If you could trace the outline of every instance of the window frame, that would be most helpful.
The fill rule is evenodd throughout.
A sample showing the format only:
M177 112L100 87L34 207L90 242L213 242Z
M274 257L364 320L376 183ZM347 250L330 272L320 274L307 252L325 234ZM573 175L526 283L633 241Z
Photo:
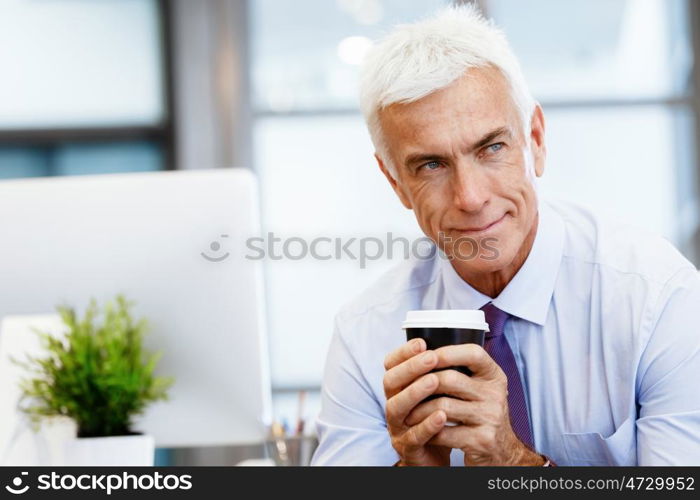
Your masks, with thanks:
M57 148L66 144L116 143L128 141L145 141L159 143L163 152L163 170L174 170L178 168L175 150L175 136L176 118L174 94L172 27L172 13L169 0L157 0L159 37L161 49L161 69L163 76L163 94L164 116L160 123L150 126L110 126L22 129L0 129L0 148L18 148L27 147L44 149L50 153Z

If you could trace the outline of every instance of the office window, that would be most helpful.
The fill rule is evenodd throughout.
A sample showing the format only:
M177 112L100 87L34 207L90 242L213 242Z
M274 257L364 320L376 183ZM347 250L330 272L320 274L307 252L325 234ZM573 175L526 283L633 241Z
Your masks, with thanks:
M525 9L518 0L489 0L483 3L487 12L504 30L520 60L534 96L542 103L545 112L549 153L546 171L541 183L543 196L559 197L585 204L596 210L660 233L683 248L687 237L697 229L694 165L691 74L693 59L689 33L687 3L683 0L596 0L584 3L566 0L531 0Z
M70 143L49 147L20 148L14 147L0 149L0 179L27 177L38 177L111 173L122 173L144 171L155 171L164 169L162 148L157 143L145 141L120 141L112 143Z
M171 153L170 111L167 106L166 51L162 8L165 4L156 0L102 0L95 2L79 0L34 1L28 0L0 0L0 67L3 76L0 80L0 179L26 177L146 171L173 168Z
M690 252L688 238L698 230L694 162L694 127L691 80L692 58L685 0L529 0L483 0L478 3L503 28L521 62L535 97L543 104L547 125L548 159L544 177L538 182L541 196L568 199L660 233ZM394 235L415 238L421 235L411 213L403 209L373 161L373 149L356 103L356 56L367 46L363 37L374 38L394 24L420 18L447 2L323 0L291 3L266 0L253 2L251 18L251 64L254 109L254 165L261 178L264 229L284 238L326 236L344 238ZM394 263L385 258L370 262L362 270L355 260L283 260L267 262L268 314L274 387L319 386L334 313Z
M8 147L0 148L0 179L31 177L41 177L50 175L50 171L45 151L37 148L29 148L13 147Z
M138 125L157 125L164 119L164 105L162 94L161 50L157 0L60 0L54 1L0 0L0 68L3 76L0 81L0 129L51 128Z
M623 219L627 222L657 232L672 241L677 241L677 167L680 159L676 154L675 130L678 125L678 111L659 106L645 106L580 108L572 109L556 108L546 112L548 156L544 175L539 181L542 196L569 200L585 205L603 214ZM687 143L684 147L692 147L692 143Z
M305 0L301 2L287 2L275 0L256 0L251 3L251 33L253 100L257 112L285 112L292 111L325 113L330 110L356 109L357 65L370 40L376 38L395 24L416 20L449 3L445 0Z
M396 238L404 237L413 241L419 234L413 215L400 204L373 160L373 150L361 116L330 116L321 118L310 116L301 118L264 118L256 126L256 147L262 191L265 233L271 232L284 240L301 237L308 241L323 237L342 240L344 245L355 237L357 242L350 244L350 251L358 258L359 238L377 238L385 242L389 231ZM266 286L273 383L278 387L316 385L320 379L321 362L325 357L333 318L340 305L359 293L392 264L388 259L367 261L365 267L345 254L342 259L315 260L311 258L295 261L286 260L266 260ZM321 243L317 253L323 256L334 254L334 243ZM373 253L377 243L368 243L369 253Z
M685 0L589 0L583 3L572 0L529 0L526 7L519 0L487 0L482 3L487 13L505 32L522 65L527 80L534 94L545 102L568 100L578 101L599 99L603 100L658 99L685 93L692 65L692 53L685 24L687 17Z

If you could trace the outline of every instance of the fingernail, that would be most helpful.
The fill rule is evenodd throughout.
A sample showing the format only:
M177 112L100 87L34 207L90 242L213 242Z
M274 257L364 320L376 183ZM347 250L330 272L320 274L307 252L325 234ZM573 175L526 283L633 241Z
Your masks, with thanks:
M434 386L436 381L436 377L433 375L429 375L424 378L424 380L423 384L425 388L430 388Z
M413 341L413 343L411 349L413 353L419 353L421 349L421 344L420 340L417 339Z
M423 355L423 363L427 365L434 363L435 359L435 354L431 351L427 352Z
M437 425L440 425L444 423L444 419L445 417L444 413L439 413L435 415L434 415L432 419L433 423Z

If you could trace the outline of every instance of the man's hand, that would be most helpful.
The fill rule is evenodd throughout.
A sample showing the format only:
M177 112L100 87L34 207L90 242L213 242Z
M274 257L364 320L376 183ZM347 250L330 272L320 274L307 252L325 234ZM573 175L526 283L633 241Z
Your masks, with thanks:
M387 355L384 363L386 371L384 378L384 388L387 401L386 406L386 421L392 444L400 457L399 465L415 465L436 466L449 465L451 449L435 444L428 444L443 430L446 420L445 412L440 407L430 411L422 412L422 418L414 418L411 426L404 422L406 418L423 399L434 393L438 385L438 375L428 373L438 365L438 357L435 351L426 351L425 341L421 339L414 339Z
M440 411L445 413L449 421L461 424L453 427L447 425L428 444L461 449L465 455L465 465L523 465L542 466L545 461L542 456L533 451L518 439L511 427L507 398L507 378L499 366L482 347L475 343L442 347L434 351L438 359L436 368L459 366L469 367L473 375L469 377L455 370L444 370L433 374L439 381L434 393L454 396L438 398L417 406L406 419L406 425L411 426Z

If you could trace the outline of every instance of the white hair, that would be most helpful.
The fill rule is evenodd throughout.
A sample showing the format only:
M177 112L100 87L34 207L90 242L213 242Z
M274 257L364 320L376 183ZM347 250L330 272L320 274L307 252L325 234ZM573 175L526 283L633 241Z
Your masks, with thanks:
M360 75L360 105L376 150L386 156L379 120L379 111L394 103L410 103L448 86L463 75L469 68L494 67L502 73L511 88L512 97L521 117L525 136L529 136L531 115L535 106L535 102L527 86L517 59L512 52L504 34L490 21L485 19L473 4L444 8L433 17L411 24L399 25L367 53ZM390 162L387 155L384 162Z

